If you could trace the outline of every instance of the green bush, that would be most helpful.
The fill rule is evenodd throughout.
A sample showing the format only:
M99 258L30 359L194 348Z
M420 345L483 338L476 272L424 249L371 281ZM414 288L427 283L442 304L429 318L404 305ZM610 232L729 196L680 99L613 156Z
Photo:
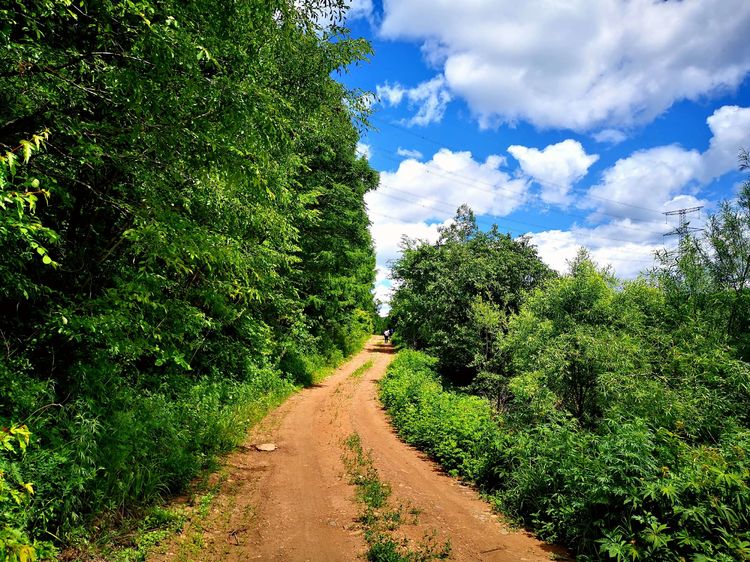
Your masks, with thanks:
M28 524L28 503L35 493L34 484L26 480L22 475L20 458L25 454L29 445L31 434L25 425L11 425L7 427L0 427L0 562L22 562L33 561L39 556L52 556L55 550L49 542L32 540L25 530Z
M582 558L603 556L621 560L741 560L750 558L750 430L726 431L717 445L698 444L664 428L657 429L647 420L636 416L603 418L596 431L585 430L576 418L559 411L548 412L543 420L532 424L520 423L521 418L493 413L487 400L442 389L434 370L435 360L419 352L401 351L381 383L380 396L399 434L408 442L422 448L451 472L479 484L502 510L534 529L542 538L572 547Z
M273 371L264 371L248 382L205 378L188 384L175 380L170 390L145 392L127 387L112 388L108 403L82 401L49 419L57 428L44 428L49 440L47 447L33 450L24 461L25 469L37 484L37 496L30 502L30 528L47 528L56 535L65 534L85 521L84 516L93 509L121 510L145 504L181 489L202 469L208 467L217 454L227 451L242 441L249 426L296 388Z

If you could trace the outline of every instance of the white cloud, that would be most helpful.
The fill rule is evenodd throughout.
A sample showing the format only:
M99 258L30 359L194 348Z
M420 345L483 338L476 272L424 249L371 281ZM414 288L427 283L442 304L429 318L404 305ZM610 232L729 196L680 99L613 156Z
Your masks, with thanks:
M539 255L546 264L561 274L567 271L567 263L574 258L581 245L576 239L571 231L553 230L536 233L528 233L527 235L537 247Z
M594 230L575 228L569 231L553 230L536 233L532 233L528 235L537 247L540 257L551 267L561 273L568 272L568 263L575 258L579 248L586 247L589 251L593 260L600 266L611 266L618 276L625 279L631 279L654 265L654 253L664 247L662 241L657 239L649 243L627 242L619 242L603 239Z
M750 108L727 106L717 109L706 121L713 136L705 152L676 145L661 146L637 151L603 171L600 181L585 192L577 203L579 207L592 211L585 226L575 224L567 230L550 230L530 234L542 257L551 267L564 272L580 246L588 248L597 264L611 265L622 278L632 278L653 265L653 252L665 247L674 248L675 239L663 237L677 225L676 217L665 218L664 211L703 205L710 208L710 202L702 198L701 189L712 179L737 168L737 149L750 139ZM402 235L433 241L437 239L439 225L449 223L460 203L468 203L478 216L507 216L530 202L529 177L540 183L547 202L559 202L573 194L569 187L585 175L598 156L586 153L580 143L571 139L539 149L513 145L507 150L519 161L519 170L508 170L505 157L491 154L485 161L475 160L470 152L456 152L443 148L424 163L411 158L401 162L396 171L381 173L380 189L366 195L380 270L377 294L387 296L390 284L382 273L389 262L398 256ZM702 227L706 214L688 216L692 226Z
M601 220L603 214L625 215L639 220L655 220L662 212L679 208L706 205L706 201L698 198L701 185L736 168L738 151L750 137L750 108L742 108L735 106L725 106L717 109L706 121L713 134L708 149L702 153L694 149L688 150L678 145L663 146L637 151L626 158L620 159L603 173L602 181L591 188L580 203L581 207L595 210L592 220Z
M410 108L417 108L416 114L404 122L410 126L416 125L422 126L441 121L452 96L446 87L445 80L441 74L432 79L421 83L413 88L406 88L397 83L393 85L387 83L376 86L377 97L386 105L395 106L400 105L405 98Z
M367 206L371 211L402 222L441 221L453 216L458 206L466 202L478 215L487 214L505 216L517 209L527 200L528 182L523 178L514 178L500 169L506 160L498 155L491 155L483 162L475 161L470 152L453 152L445 148L440 150L428 162L421 162L411 159L403 160L395 172L381 172L379 189L366 195Z
M724 106L715 111L707 120L708 126L713 134L709 148L704 155L704 161L705 167L702 179L708 181L725 173L730 170L737 168L740 148L747 148L750 143L750 107L746 108L735 106Z
M356 149L356 154L365 158L369 160L372 155L372 146L362 142L357 142Z
M624 132L617 129L604 129L592 135L595 141L602 143L610 144L615 145L620 143L627 139L627 136Z
M399 105L403 100L407 90L398 83L392 86L387 82L383 85L376 85L376 96L384 104L392 106Z
M702 163L701 154L695 150L688 150L676 145L671 145L638 151L626 158L618 160L615 165L604 171L602 181L590 189L581 205L586 208L594 208L600 212L618 215L626 215L633 218L655 220L663 209L664 204L681 191L700 174Z
M345 11L341 12L328 10L324 7L313 8L316 14L316 22L319 27L320 31L328 31L335 24L341 26L353 21L363 19L369 21L371 25L375 25L374 8L372 0L344 0L344 5ZM295 0L295 5L300 9L311 9L301 0Z
M750 70L750 42L746 41L750 22L750 2L743 0L660 2L649 0L578 0L571 2L496 0L475 0L471 2L435 2L431 0L385 0L381 37L421 41L427 61L443 70L437 78L451 93L465 99L482 126L526 120L538 126L589 130L601 127L620 127L649 122L680 99L696 99L737 87Z
M490 155L484 162L475 160L470 152L453 152L447 149L441 149L427 162L408 159L401 162L397 170L392 172L381 172L379 189L365 196L372 224L370 228L375 244L379 276L400 253L400 244L404 236L434 242L439 236L438 227L450 224L458 206L464 203L468 203L477 214L507 215L524 204L527 199L528 183L525 179L513 178L500 168L505 164L505 159L497 155ZM381 299L387 296L389 285L382 276L378 278L376 293Z
M347 2L348 8L346 16L346 20L352 21L358 19L363 19L372 20L373 14L373 5L372 0L350 0Z
M678 218L663 216L665 211L702 206L710 208L712 204L701 197L701 188L708 182L736 168L738 150L750 137L750 108L726 106L716 110L706 121L713 135L708 148L704 153L694 149L689 150L675 144L637 151L619 160L602 174L601 181L589 189L579 203L582 208L594 210L589 219L592 224L603 223L592 227L582 227L575 225L568 231L547 231L531 235L544 260L559 271L565 271L567 261L574 256L578 247L585 246L590 250L595 261L603 265L611 264L619 276L630 279L653 264L653 252L664 247L673 247L676 240L663 237L678 225ZM703 227L705 220L705 212L688 215L691 227Z
M397 154L404 157L417 160L421 160L423 157L423 155L419 150L405 149L401 147L398 147Z
M523 173L537 181L542 187L541 197L544 202L565 206L571 202L570 192L571 186L585 176L590 166L598 160L599 156L594 154L590 155L586 153L579 141L568 139L559 143L548 146L542 150L512 144L507 151L518 160Z
M390 309L390 305L389 304L391 296L393 284L389 277L389 268L382 266L376 266L376 278L373 293L374 298L381 303L379 313L383 316L387 315Z
M422 221L417 221L410 223L396 221L377 215L373 215L370 230L374 240L376 252L378 268L383 269L388 268L390 263L400 255L400 247L403 237L433 242L437 240L439 235L438 228L442 225L450 224L450 219L439 223L428 224ZM378 283L383 284L384 278Z

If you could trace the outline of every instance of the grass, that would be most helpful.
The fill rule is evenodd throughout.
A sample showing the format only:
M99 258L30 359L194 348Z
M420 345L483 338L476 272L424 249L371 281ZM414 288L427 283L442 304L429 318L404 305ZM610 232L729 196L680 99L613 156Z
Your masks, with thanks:
M437 541L436 534L426 535L420 543L414 544L407 539L399 536L397 532L400 526L406 523L417 524L419 511L413 508L407 509L403 505L395 506L391 500L392 490L390 484L381 480L373 463L371 453L363 449L359 435L354 433L345 440L344 464L352 484L356 486L356 496L362 508L358 521L363 527L365 539L368 544L367 559L371 562L425 562L450 558L451 552L450 540L441 545Z
M228 476L224 473L210 485L207 472L193 483L187 506L173 505L160 505L149 507L142 512L123 519L116 524L112 523L105 524L100 536L76 553L75 560L105 560L113 562L145 562L150 554L154 553L161 544L175 534L185 532L186 522L190 522L189 536L180 545L177 560L195 560L202 545L203 520L209 515L211 505L218 491Z
M368 370L372 368L373 364L373 360L369 360L356 369L350 376L353 378L361 378Z
M177 560L199 560L203 542L203 525L221 484L227 477L227 473L221 473L218 479L210 479L211 474L216 472L221 466L220 457L208 461L206 467L192 482L188 488L189 501L187 506L176 504L169 498L154 505L130 510L125 514L121 512L112 512L104 514L93 528L89 529L63 553L66 559L84 561L141 562L177 533L189 533L178 545ZM244 440L248 430L259 423L269 412L281 404L292 394L300 389L301 385L289 385L277 391L260 396L254 396L252 400L237 400L228 414L225 428L228 440L238 445ZM337 367L353 356L345 357L340 355L315 365L310 372L311 384L320 381L332 374ZM373 365L369 360L355 371L360 376Z

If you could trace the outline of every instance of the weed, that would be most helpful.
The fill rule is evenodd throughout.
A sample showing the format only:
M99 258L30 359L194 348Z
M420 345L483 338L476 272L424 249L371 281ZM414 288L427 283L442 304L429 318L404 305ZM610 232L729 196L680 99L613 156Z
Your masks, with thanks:
M406 539L398 539L395 532L406 522L405 514L411 515L412 519L407 523L416 524L420 511L413 507L393 506L390 501L392 490L390 484L381 480L373 463L371 452L363 449L359 435L354 433L344 441L346 451L342 458L351 483L357 487L356 497L364 507L358 519L364 530L365 539L368 544L367 560L379 562L427 562L431 560L449 558L451 550L449 541L438 547L435 542L435 533L425 536L420 544L414 545Z
M361 378L368 370L372 368L373 364L373 360L369 360L357 368L350 376L353 378Z
M380 397L402 439L426 451L446 469L480 485L495 507L534 529L541 538L573 547L579 556L591 559L654 560L705 559L693 553L709 553L712 560L750 560L750 534L748 530L750 457L750 431L738 428L725 432L719 442L709 445L694 444L676 432L650 424L648 419L612 414L600 421L596 432L586 430L576 419L553 412L531 424L522 423L528 418L494 413L485 399L443 389L434 368L434 360L420 352L405 351L395 359L381 385Z

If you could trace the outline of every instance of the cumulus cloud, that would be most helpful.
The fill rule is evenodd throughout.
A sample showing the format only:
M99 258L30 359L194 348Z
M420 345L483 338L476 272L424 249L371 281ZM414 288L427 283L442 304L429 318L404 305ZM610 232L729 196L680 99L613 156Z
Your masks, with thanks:
M317 20L317 24L321 31L327 31L334 25L346 25L353 21L363 19L369 21L371 25L375 25L375 14L372 0L344 0L345 11L341 13L322 10L318 9ZM295 0L295 5L299 8L305 8L305 3L300 0Z
M387 83L376 86L377 97L385 104L391 106L396 106L401 104L403 100L407 100L409 108L417 110L416 114L404 122L409 126L424 126L434 122L441 122L448 104L451 100L452 96L446 86L445 79L441 74L430 80L423 82L412 88L406 88L398 83L391 85Z
M350 21L358 19L363 19L372 20L374 11L373 10L373 5L372 0L351 0L347 2L348 8L346 18Z
M704 156L704 162L705 166L702 177L703 181L708 181L723 174L737 166L740 149L745 148L750 140L750 108L744 108L736 106L724 106L715 111L707 120L708 125L713 135L708 149Z
M517 159L524 174L531 177L542 186L541 198L544 202L565 206L571 202L570 192L571 186L585 176L590 166L598 160L599 156L595 154L589 155L578 141L568 139L556 144L550 145L543 150L517 145L511 145L507 151Z
M633 218L655 220L665 203L682 190L700 174L702 163L701 154L695 150L686 150L676 144L638 151L626 158L621 159L603 173L602 181L590 189L581 205L611 215L626 214Z
M371 231L374 240L379 268L385 268L400 255L400 247L404 237L434 242L439 238L439 227L450 223L450 219L437 223L428 223L419 221L411 223L390 220L382 217L374 216ZM380 284L385 280L381 279Z
M426 60L443 71L434 79L451 93L464 98L484 128L502 122L528 121L537 126L586 130L623 127L649 122L680 99L696 99L737 87L750 71L750 42L746 41L750 22L750 3L745 0L658 2L651 0L581 0L576 3L503 0L476 0L469 3L422 0L385 0L381 37L421 41Z
M665 211L710 204L702 195L702 189L714 178L737 168L737 151L750 136L750 108L725 105L706 118L712 137L706 150L688 149L678 145L667 145L636 151L606 169L597 183L581 194L576 205L591 212L583 225L575 224L566 230L549 230L529 234L544 261L562 273L581 246L588 248L597 264L611 265L622 278L632 278L653 265L654 252L665 247L673 247L676 240L663 237L678 224L662 215ZM529 190L532 179L542 185L542 200L559 204L572 196L571 186L585 175L598 156L587 154L579 142L569 139L542 149L513 145L507 150L518 162L518 169L511 169L502 155L491 155L483 161L474 159L471 153L442 149L425 162L410 158L401 162L395 171L381 173L380 189L366 195L376 247L378 266L384 269L399 253L399 245L403 235L433 241L437 239L439 226L448 224L459 204L468 203L478 215L506 216L532 202ZM378 283L377 295L387 295L391 282L382 277ZM705 216L691 215L691 226L702 227Z
M597 226L587 227L573 226L569 231L549 231L533 234L532 238L538 245L540 254L551 266L560 271L565 270L566 263L581 245L589 248L595 261L603 265L611 264L619 275L626 278L633 277L652 264L654 252L665 245L672 246L675 241L663 237L677 226L677 219L671 220L662 214L667 211L702 206L710 208L711 202L701 197L701 189L714 178L719 177L736 168L738 150L750 135L750 108L723 106L706 119L713 136L706 151L689 150L677 145L661 146L635 152L619 160L602 174L601 181L590 188L579 202L580 207L594 210L588 220ZM705 214L699 213L688 216L691 226L704 227Z
M750 136L750 109L733 106L725 106L718 109L706 120L713 135L707 150L702 153L694 149L688 150L678 145L663 146L637 151L626 158L620 159L603 173L602 180L591 188L579 205L584 208L595 209L592 219L602 219L597 214L619 215L626 214L634 219L653 220L662 212L687 207L705 205L706 201L699 198L700 187L712 179L720 176L736 168L738 151Z
M370 228L375 244L377 263L380 272L385 271L391 261L400 254L400 245L404 236L432 242L437 241L440 227L449 225L459 205L467 202L478 215L487 214L504 216L519 208L527 201L528 181L522 178L514 178L502 169L506 160L499 155L491 155L483 161L475 160L470 152L455 152L442 148L428 161L420 162L412 158L402 161L396 170L381 172L379 190L368 193L365 197L372 224ZM390 282L383 277L376 283L376 295L385 302L389 294Z
M456 152L442 148L427 163L409 159L402 161L395 172L381 172L379 189L366 195L367 206L373 214L377 213L402 222L441 221L453 216L458 206L466 202L478 215L486 214L505 216L517 209L527 200L528 182L525 178L513 178L500 168L505 164L505 159L497 155L491 155L483 162L475 160L470 152Z
M423 155L419 150L405 149L401 147L398 147L397 154L404 157L417 160L421 160L423 157Z
M619 277L627 279L635 278L641 273L654 265L654 255L657 250L661 250L664 246L662 240L655 238L649 242L617 242L600 237L595 230L583 228L576 228L567 231L555 230L527 234L537 247L540 257L551 267L562 274L568 271L569 262L573 260L581 247L586 247L589 251L593 260L601 267L611 266Z

